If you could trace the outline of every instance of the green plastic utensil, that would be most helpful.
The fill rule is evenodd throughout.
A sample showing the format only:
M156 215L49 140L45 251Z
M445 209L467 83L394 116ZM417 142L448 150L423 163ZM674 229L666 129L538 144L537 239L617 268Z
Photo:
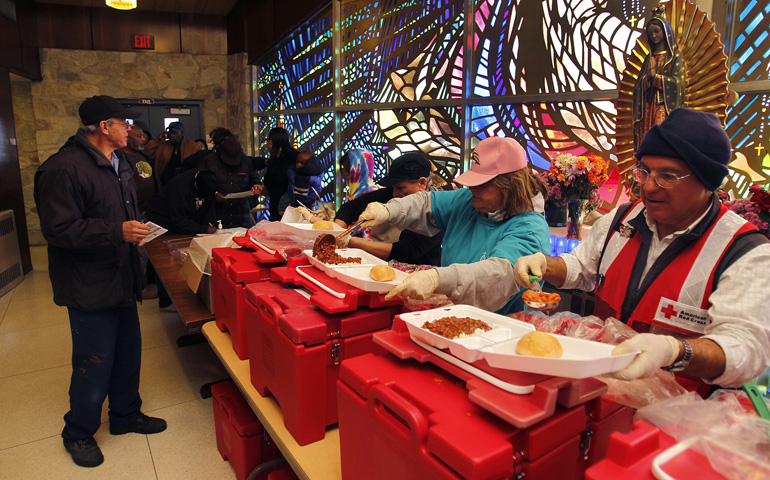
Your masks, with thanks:
M760 418L762 418L766 420L770 420L770 412L761 393L755 384L745 384L741 387L747 394L752 403Z

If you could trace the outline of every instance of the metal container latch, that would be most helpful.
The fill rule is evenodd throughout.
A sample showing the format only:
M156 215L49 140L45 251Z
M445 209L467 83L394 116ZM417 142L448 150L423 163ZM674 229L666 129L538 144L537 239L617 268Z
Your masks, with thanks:
M514 453L513 458L513 470L514 474L513 478L516 480L522 480L526 478L526 474L524 471L524 467L525 457L523 451L519 451Z
M588 460L588 453L590 449L591 445L591 441L593 433L592 430L592 416L590 413L586 415L586 429L581 433L580 442L580 449L583 453L584 460Z
M334 365L339 365L340 361L340 350L341 346L340 337L340 332L333 332L329 334L331 345L331 357Z

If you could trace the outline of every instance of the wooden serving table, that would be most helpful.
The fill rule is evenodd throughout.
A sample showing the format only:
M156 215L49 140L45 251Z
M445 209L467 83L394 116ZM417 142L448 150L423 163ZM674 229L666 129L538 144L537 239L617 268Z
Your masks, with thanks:
M156 272L183 321L189 333L197 333L205 323L214 319L214 315L211 313L198 295L190 289L182 275L182 261L171 254L165 241L172 240L193 239L193 235L164 235L153 240L144 246Z
M283 416L279 405L274 397L262 397L253 386L250 380L249 360L240 360L233 350L229 333L222 333L213 321L203 325L202 332L238 387L266 430L298 477L305 480L341 480L341 469L339 432L336 426L328 427L322 440L300 447L284 425Z

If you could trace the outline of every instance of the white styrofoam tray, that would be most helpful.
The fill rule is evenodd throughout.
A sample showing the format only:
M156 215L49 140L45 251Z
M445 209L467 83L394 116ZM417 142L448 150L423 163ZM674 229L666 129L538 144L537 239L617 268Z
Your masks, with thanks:
M387 293L404 280L409 274L394 268L396 275L395 279L391 281L383 282L376 281L371 278L369 274L372 267L368 268L354 267L345 267L343 268L333 269L337 279L368 292Z
M286 223L280 222L281 230L284 233L299 236L305 238L316 238L323 234L339 234L346 229L335 223L333 230L313 230L313 224L309 223Z
M456 305L449 307L403 314L399 315L406 323L411 336L437 348L446 348L456 357L467 362L474 362L483 358L492 367L525 372L579 379L616 371L626 367L637 354L633 353L613 356L611 353L615 346L587 340L556 335L563 348L562 358L548 358L520 355L516 353L516 346L520 338L535 329L533 325L508 317L492 313L467 305ZM423 323L448 316L469 317L484 321L492 327L490 331L474 336L453 340L440 336L422 328Z
M365 268L367 273L370 268L377 265L387 264L387 262L361 249L349 248L337 248L336 253L345 258L359 257L362 259L361 263L348 263L336 265L331 265L321 262L313 256L312 250L304 250L303 252L309 259L311 264L320 270L324 271L333 278L337 278L337 271L343 268Z

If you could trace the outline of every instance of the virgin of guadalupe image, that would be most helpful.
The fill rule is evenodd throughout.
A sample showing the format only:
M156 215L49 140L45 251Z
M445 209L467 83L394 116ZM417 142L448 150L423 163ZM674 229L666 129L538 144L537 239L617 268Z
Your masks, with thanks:
M646 27L646 34L650 52L645 59L633 90L634 152L638 147L645 133L654 125L659 124L666 118L670 111L684 104L685 68L684 58L679 49L672 27L664 18L665 6L659 4L653 11L653 15Z

